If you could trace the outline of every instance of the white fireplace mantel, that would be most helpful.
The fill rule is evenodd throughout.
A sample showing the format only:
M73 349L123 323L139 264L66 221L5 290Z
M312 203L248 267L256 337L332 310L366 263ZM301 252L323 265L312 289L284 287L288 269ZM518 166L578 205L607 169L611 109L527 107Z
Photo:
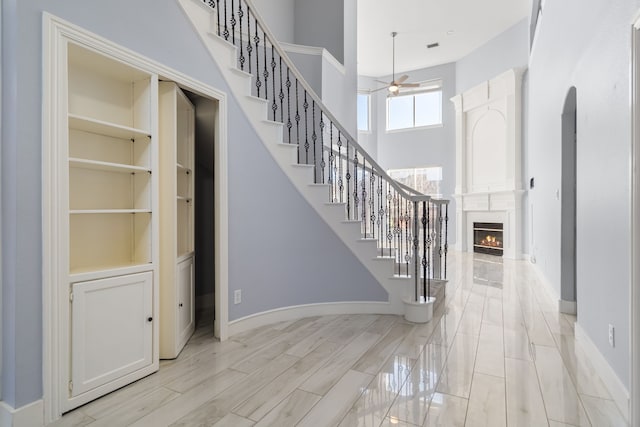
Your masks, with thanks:
M455 189L457 226L459 230L457 245L460 251L473 251L473 222L502 222L504 227L503 246L505 258L518 258L522 256L522 196L525 191L522 186L521 161L521 90L522 70L512 69L500 75L452 98L456 111L456 185Z

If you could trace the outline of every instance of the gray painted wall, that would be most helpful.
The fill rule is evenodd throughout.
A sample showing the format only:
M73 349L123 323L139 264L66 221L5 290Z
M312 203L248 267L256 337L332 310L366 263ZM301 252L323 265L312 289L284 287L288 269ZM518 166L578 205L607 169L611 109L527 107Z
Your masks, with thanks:
M484 81L488 80L512 68L527 68L529 47L528 48L529 33L528 18L525 18L474 51L456 62L456 87L457 93L461 93Z
M294 22L294 43L302 45L323 47L329 51L339 62L344 63L345 58L344 7L344 0L325 0L321 1L313 0L295 0ZM355 1L351 0L350 2L355 3Z
M71 0L64 2L2 0L2 73L6 89L2 94L2 224L3 306L2 339L3 361L2 396L9 406L19 407L42 398L42 257L41 196L42 30L42 12L47 11L225 92L228 88L215 63L206 51L176 2L172 0L156 0L93 2L89 8L83 0ZM230 302L230 320L267 309L313 302L367 300L380 301L387 295L295 190L267 153L231 96L228 103L230 247L230 300L235 289L243 288L243 304L235 306Z
M533 230L534 250L540 270L560 295L560 237L561 202L555 195L561 187L561 116L565 98L570 87L575 86L577 90L577 288L578 323L584 329L625 385L629 387L629 361L630 211L630 81L631 23L640 5L639 0L591 0L587 1L546 1L530 60L529 77L529 134L527 151L530 174L536 176L536 188L530 195L533 212ZM616 327L616 345L613 349L608 343L608 323Z
M294 43L294 18L295 0L253 0L254 5L273 33L280 42Z
M441 188L443 197L452 200L448 212L455 212L455 202L452 198L455 185L455 109L449 99L456 94L456 67L454 63L408 72L409 77L408 81L420 81L436 79L442 80L443 86L443 95L442 126L421 129L386 132L386 107L387 91L383 90L372 94L372 102L375 106L372 126L375 136L369 136L367 143L371 144L370 138L376 138L377 152L377 159L382 167L386 170L390 169L432 166L441 166L443 170L443 180ZM452 244L456 239L455 215L450 214L449 219L449 240ZM366 85L370 89L378 88L382 84L373 82L373 79L360 77L361 90ZM391 76L385 76L378 79L384 81L391 81Z

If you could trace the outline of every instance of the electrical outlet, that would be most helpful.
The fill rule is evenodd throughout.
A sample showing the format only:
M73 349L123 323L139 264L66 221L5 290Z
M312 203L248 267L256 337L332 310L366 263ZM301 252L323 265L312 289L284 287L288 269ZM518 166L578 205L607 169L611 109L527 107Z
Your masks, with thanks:
M240 304L242 300L242 291L239 289L234 291L234 304Z
M609 343L611 347L615 347L615 329L613 325L611 324L609 324L609 330L608 335Z

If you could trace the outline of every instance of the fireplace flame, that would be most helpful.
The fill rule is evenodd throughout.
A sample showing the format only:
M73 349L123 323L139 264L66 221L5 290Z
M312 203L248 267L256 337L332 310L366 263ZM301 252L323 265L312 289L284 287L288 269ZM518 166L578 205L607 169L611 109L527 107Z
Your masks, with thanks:
M484 246L497 247L501 247L502 243L501 241L496 239L496 237L491 235L487 235L481 242L480 244Z

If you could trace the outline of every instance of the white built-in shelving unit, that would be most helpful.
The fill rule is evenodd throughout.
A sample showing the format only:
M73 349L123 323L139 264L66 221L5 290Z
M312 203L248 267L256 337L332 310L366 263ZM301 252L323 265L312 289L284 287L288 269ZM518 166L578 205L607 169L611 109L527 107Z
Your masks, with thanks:
M159 86L159 124L160 146L160 183L162 190L160 197L161 210L160 287L160 302L162 321L160 328L160 358L169 359L176 358L195 329L194 261L194 178L195 110L193 105L180 88L174 82L161 82Z
M65 143L60 149L61 158L65 163L61 176L66 185L60 185L62 204L61 224L68 237L62 245L68 252L67 285L69 289L69 307L65 317L69 332L67 344L69 353L68 395L63 406L69 410L158 369L157 272L158 219L157 150L157 75L141 70L88 48L70 42L66 46L66 89L61 104L66 110Z

